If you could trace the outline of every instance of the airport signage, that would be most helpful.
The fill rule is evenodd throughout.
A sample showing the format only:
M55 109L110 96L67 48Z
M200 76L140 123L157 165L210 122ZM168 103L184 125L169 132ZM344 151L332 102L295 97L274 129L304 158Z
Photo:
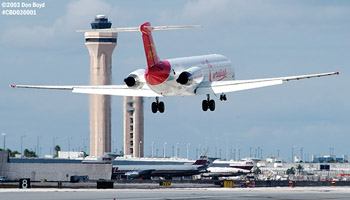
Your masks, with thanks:
M158 184L161 186L171 186L171 182L169 181L162 181Z
M31 188L31 183L30 178L22 178L21 180L20 178L19 184L19 188L25 189L30 188Z
M234 186L234 181L230 181L226 180L226 182L225 180L223 186L226 188L233 188Z

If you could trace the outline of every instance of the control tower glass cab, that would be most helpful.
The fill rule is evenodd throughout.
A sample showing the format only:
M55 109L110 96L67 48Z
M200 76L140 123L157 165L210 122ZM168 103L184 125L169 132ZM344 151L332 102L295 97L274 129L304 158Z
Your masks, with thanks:
M95 22L94 20L91 24L91 28L94 29L106 29L111 28L112 23L109 20L108 22L108 18L104 15L97 15L95 18Z

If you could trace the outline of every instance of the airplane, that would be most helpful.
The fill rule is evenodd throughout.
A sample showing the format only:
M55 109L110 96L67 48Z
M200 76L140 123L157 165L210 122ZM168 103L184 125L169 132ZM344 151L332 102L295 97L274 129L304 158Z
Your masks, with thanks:
M131 73L124 79L125 85L75 86L46 86L24 85L10 85L10 87L17 88L54 89L61 90L70 90L75 93L126 96L155 97L155 101L151 105L151 109L153 113L163 113L165 110L165 105L163 101L159 101L159 97L206 95L206 99L202 100L202 111L215 111L215 100L210 97L219 95L220 101L227 101L226 93L281 84L289 81L313 78L334 75L339 75L339 72L333 72L305 75L272 78L241 80L235 80L236 75L231 61L223 55L217 54L202 55L161 60L158 56L153 38L152 31L161 30L168 30L190 28L196 28L202 26L151 26L150 22L145 22L139 27L100 29L94 31L107 32L115 32L138 31L142 33L143 44L147 62L147 68L137 70Z
M233 160L226 161L216 160L213 165L212 167L228 167L238 169L246 170L250 171L255 165L254 166L254 161L249 158L247 159L235 161Z
M206 172L200 175L203 177L210 177L214 179L218 179L220 177L228 177L244 175L251 173L251 171L250 170L240 169L229 167L208 167Z
M212 165L207 168L207 172L203 173L201 177L210 177L214 179L217 179L221 177L228 177L244 175L251 173L251 169L255 166L254 165L253 161L248 159L249 160L233 161L231 160L227 161L215 160Z
M118 165L113 165L113 176L120 177L125 177L133 179L141 178L144 179L151 179L151 177L163 177L166 179L171 179L174 177L179 177L196 175L206 171L207 168L212 164L215 159L213 158L209 158L206 156L200 156L200 158L191 164L176 165L172 164L162 164L164 165L144 163L146 164L138 163L139 164Z

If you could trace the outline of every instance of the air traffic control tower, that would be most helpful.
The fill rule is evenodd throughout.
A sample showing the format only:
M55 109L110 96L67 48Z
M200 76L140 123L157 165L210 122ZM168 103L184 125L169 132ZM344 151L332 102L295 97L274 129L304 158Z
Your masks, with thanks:
M110 85L111 83L112 53L117 44L117 32L104 32L92 31L90 32L85 32L85 40L90 56L90 85ZM90 156L96 157L104 155L105 152L111 152L111 97L107 95L90 95ZM112 24L105 15L97 15L94 22L91 23L92 29L100 29L111 28Z
M124 97L124 155L129 155L135 157L144 157L144 116L143 97Z

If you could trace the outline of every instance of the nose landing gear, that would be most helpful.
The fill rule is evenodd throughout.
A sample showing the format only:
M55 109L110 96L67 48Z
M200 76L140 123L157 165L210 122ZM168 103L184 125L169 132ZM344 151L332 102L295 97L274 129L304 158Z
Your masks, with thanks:
M156 102L153 102L151 106L152 112L155 113L158 111L161 113L164 113L165 109L165 105L164 102L160 101L159 103L159 97L156 97Z
M210 96L208 93L207 98L207 100L203 100L202 103L202 109L203 111L207 111L209 109L210 111L214 111L215 109L215 102L212 98L210 101Z

